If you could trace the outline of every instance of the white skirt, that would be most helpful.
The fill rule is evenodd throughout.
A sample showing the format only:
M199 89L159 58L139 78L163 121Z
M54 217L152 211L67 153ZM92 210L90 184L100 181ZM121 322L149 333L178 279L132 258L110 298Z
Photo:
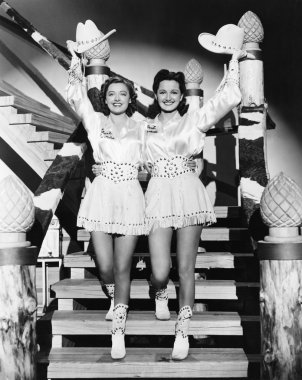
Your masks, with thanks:
M216 218L214 210L205 187L195 173L191 172L187 172L171 178L152 177L149 182L145 196L146 206L146 224L149 232L159 227L165 228L172 227L176 229L192 225L209 225L216 222Z
M77 220L77 225L84 228L89 231L101 231L112 234L133 235L141 235L146 234L146 228L144 220L145 212L145 202L143 192L138 180L128 180L119 182L115 182L99 174L94 180L88 190L81 204Z

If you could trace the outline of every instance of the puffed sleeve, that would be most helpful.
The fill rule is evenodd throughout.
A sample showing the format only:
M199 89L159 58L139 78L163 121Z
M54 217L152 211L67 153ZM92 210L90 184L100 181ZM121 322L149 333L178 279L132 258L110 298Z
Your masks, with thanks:
M81 82L69 83L67 87L67 100L68 102L80 117L86 130L87 130L88 134L93 133L93 130L97 127L101 120L99 119L101 118L100 113L95 112L91 103L87 95L87 91L86 82L84 78Z
M205 103L203 107L198 110L191 111L189 117L192 123L197 127L199 131L206 132L222 118L236 106L240 103L241 99L241 93L239 88L238 67L238 61L230 61L230 67L229 72L223 85L219 85L219 91L210 99Z

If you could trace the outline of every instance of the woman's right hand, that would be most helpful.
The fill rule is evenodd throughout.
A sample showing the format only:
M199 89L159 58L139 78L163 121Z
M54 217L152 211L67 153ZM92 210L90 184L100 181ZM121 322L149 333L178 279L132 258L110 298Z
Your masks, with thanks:
M76 56L75 50L76 46L76 43L74 41L68 40L66 42L67 48L73 57Z
M98 164L94 164L92 167L92 171L95 176L99 176L101 173L101 166Z
M144 166L148 173L151 174L152 172L153 165L152 163L148 161L148 162L145 163Z

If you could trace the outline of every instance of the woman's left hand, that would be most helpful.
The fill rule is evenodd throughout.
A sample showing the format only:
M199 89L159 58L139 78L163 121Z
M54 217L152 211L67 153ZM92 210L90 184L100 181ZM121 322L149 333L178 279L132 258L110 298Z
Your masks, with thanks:
M232 56L232 60L239 60L243 58L255 59L255 56L253 54L249 53L245 50L238 50L234 52Z
M195 160L191 158L187 161L187 165L192 171L196 172L197 166L197 164Z
M101 166L98 164L94 164L92 167L92 171L95 176L99 176L101 173Z

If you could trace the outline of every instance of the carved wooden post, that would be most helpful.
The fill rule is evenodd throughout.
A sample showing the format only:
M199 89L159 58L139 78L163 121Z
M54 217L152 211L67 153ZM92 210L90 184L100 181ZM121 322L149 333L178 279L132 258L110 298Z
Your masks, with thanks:
M243 15L238 24L245 32L243 48L254 55L256 59L243 59L240 63L240 86L242 94L242 99L238 132L239 146L239 160L240 182L242 201L242 206L247 224L251 227L250 229L256 240L260 240L259 233L261 234L261 220L259 210L260 199L265 186L267 185L268 179L266 164L265 153L266 109L264 95L262 54L259 44L263 40L264 34L262 24L256 15L249 11ZM258 230L253 232L254 227Z
M108 39L87 50L83 53L83 57L88 60L88 64L85 67L85 75L87 78L87 85L88 95L95 110L96 111L100 111L100 99L99 97L102 84L109 78L110 74L110 69L106 63L110 56L110 47Z
M302 222L302 192L294 181L281 173L269 182L262 195L260 209L263 220L269 227L269 235L259 242L257 251L260 262L260 307L262 360L261 367L261 380L280 380L295 380L302 379L302 256L302 237L299 233L299 227Z
M200 86L203 80L203 71L201 66L197 60L191 59L187 64L184 71L186 87L185 95L190 109L195 109L199 108L203 106L203 91ZM199 177L203 169L203 154L201 153L200 157L196 158L197 169L196 170Z
M0 277L1 281L0 292L0 379L11 380L36 380L36 309L37 305L36 296L35 269L38 252L37 247L30 247L30 242L26 241L26 232L34 223L34 206L30 193L20 180L12 176L8 176L1 181L0 186Z

